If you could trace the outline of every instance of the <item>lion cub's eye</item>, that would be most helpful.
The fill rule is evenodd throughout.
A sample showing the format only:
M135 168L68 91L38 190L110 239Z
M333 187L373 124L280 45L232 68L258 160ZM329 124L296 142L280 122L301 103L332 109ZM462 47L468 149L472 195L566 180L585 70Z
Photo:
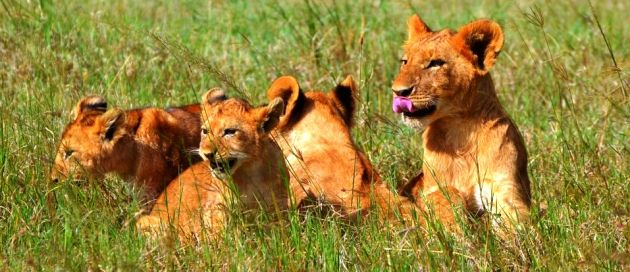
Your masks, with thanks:
M238 130L233 128L229 128L224 130L223 135L225 137L227 137L235 135Z
M68 159L75 151L71 149L66 149L64 152L64 160Z
M208 133L208 129L204 127L202 127L201 130L202 135L207 135Z
M443 66L446 62L443 60L439 59L435 59L430 61L426 68L429 69L427 68L439 67Z
M401 65L406 65L408 63L408 59L405 57L404 57L400 59Z

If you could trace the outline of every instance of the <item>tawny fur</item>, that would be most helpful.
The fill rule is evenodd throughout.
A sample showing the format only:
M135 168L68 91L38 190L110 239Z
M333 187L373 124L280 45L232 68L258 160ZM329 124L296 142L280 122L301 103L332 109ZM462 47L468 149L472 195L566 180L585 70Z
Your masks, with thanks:
M416 14L409 19L408 27L409 37L404 46L405 53L399 73L393 83L393 89L396 94L409 98L416 109L425 109L432 105L438 105L432 113L422 116L417 113L403 113L403 120L410 126L424 129L423 136L424 153L423 164L424 180L415 179L406 188L409 194L429 194L437 192L442 188L453 188L453 192L463 198L469 211L474 213L487 212L500 214L500 220L508 224L528 219L530 203L530 184L527 172L527 154L521 135L502 107L497 97L492 79L488 71L492 66L503 45L503 34L499 24L489 20L477 20L463 26L456 32L449 30L432 32ZM420 202L422 197L416 197Z
M270 212L286 210L289 204L289 193L284 181L288 179L282 151L268 133L277 125L284 106L280 98L266 107L252 108L247 102L236 99L226 99L222 91L214 90L207 93L203 98L202 125L202 135L199 151L205 162L196 164L174 179L158 199L150 215L142 217L137 222L137 228L146 233L156 233L166 226L174 227L181 238L188 239L202 234L215 235L223 228L226 218L226 207L238 207L241 211L262 209ZM228 168L226 164L232 160L236 160Z
M89 96L82 99L77 105L75 111L75 119L66 126L63 132L51 172L51 179L56 180L70 178L74 179L99 178L108 173L114 173L142 187L146 193L146 199L151 201L166 187L167 183L201 158L190 152L198 146L200 132L199 105L191 105L166 109L152 108L136 109L124 111L117 109L107 110L107 103L103 98L96 96Z

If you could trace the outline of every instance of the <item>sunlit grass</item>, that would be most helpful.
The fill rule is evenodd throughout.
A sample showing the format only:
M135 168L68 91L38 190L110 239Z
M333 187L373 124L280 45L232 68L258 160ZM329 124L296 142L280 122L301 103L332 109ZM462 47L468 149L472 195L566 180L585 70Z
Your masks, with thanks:
M628 78L630 27L630 4L622 1L594 1L592 9L588 2L544 1L435 1L410 4L406 1L177 1L30 1L0 0L0 245L0 270L88 270L142 269L199 270L360 270L433 268L483 270L502 268L549 270L605 269L624 270L630 269L630 191ZM265 91L274 78L287 74L296 76L304 89L329 89L350 73L359 81L362 96L353 136L392 189L420 171L422 154L420 133L403 126L390 111L391 81L398 71L401 46L406 36L406 18L416 11L434 29L455 28L477 17L488 17L500 22L506 35L505 47L492 71L500 99L523 134L530 154L529 168L534 202L532 226L522 230L513 244L500 241L481 222L462 224L464 234L459 238L439 230L421 230L400 226L385 226L371 219L353 225L335 218L290 213L284 221L233 219L220 240L192 247L168 240L153 243L138 235L132 223L141 206L138 192L117 178L108 178L104 183L50 184L46 180L58 136L74 105L84 94L100 94L116 107L163 106L196 102L209 87L220 86L255 103L265 103Z

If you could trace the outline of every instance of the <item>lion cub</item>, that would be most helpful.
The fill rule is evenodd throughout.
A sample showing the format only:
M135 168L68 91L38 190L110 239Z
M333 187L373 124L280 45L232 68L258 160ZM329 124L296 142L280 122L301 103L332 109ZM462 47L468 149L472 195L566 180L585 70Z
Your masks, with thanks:
M287 159L291 176L291 190L297 204L304 207L313 201L320 201L330 205L344 217L354 217L360 213L366 214L375 204L387 217L399 212L407 219L416 208L411 202L391 192L381 180L365 155L353 142L350 129L353 124L358 89L352 77L348 77L331 91L327 93L316 91L302 92L295 78L287 75L274 81L268 91L269 100L281 98L287 106L276 130L276 137Z
M281 99L274 100L267 106L254 108L244 101L237 99L227 99L222 90L215 89L208 92L203 96L201 117L202 121L201 138L199 152L204 161L194 165L172 181L165 191L159 197L150 215L142 217L137 221L137 228L144 232L156 233L163 224L169 224L176 229L182 239L208 232L212 234L222 229L225 222L226 208L238 204L243 210L262 208L270 211L274 209L286 210L289 206L289 196L288 189L284 182L288 174L281 149L270 136L270 131L277 125L285 105Z
M424 155L423 166L424 180L418 179L407 187L411 191L419 191L426 195L438 191L445 186L451 186L462 195L469 211L474 213L487 212L501 215L495 223L503 220L510 228L515 222L528 219L530 204L530 183L527 172L527 153L521 135L500 104L489 71L503 46L503 32L498 24L489 20L477 20L463 26L456 32L450 30L432 31L415 15L408 20L408 39L405 44L400 72L394 80L392 88L394 93L393 106L394 112L401 114L405 123L410 126L424 129L423 136Z
M63 132L50 175L53 181L68 178L78 179L89 178L99 178L108 173L114 173L141 186L145 190L147 200L153 200L179 172L200 159L189 151L198 147L200 137L199 104L166 109L150 108L127 110L113 109L107 110L107 103L104 98L97 96L89 96L80 100L76 106L74 120L67 124Z

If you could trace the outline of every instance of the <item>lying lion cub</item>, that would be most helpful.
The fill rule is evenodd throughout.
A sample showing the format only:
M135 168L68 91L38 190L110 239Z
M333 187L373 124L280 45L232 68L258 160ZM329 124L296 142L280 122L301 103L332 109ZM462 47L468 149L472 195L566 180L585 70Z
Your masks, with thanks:
M158 199L150 215L142 217L137 221L137 228L144 232L156 234L162 225L171 224L182 239L208 232L212 234L222 229L225 222L225 208L232 206L233 196L237 196L235 203L245 210L260 208L270 211L274 209L287 210L289 203L288 189L283 182L288 174L282 152L269 133L278 124L284 105L281 99L274 100L266 107L252 108L247 102L237 99L227 99L222 90L214 89L205 94L202 100L203 110L201 114L202 122L202 136L199 151L205 161L194 165L172 181Z
M74 179L99 178L108 173L114 173L141 186L145 191L148 200L153 200L178 173L200 159L189 151L198 147L200 126L199 115L200 105L191 105L168 109L150 108L127 110L113 109L107 110L107 103L103 97L89 96L80 100L75 109L75 118L64 129L50 175L53 182L69 177Z
M356 106L357 86L350 76L328 93L324 93L316 91L302 92L295 78L286 75L274 81L268 91L269 100L281 98L285 101L286 108L276 132L276 137L287 159L291 174L291 190L297 204L303 206L308 205L309 201L321 201L334 207L342 215L355 217L361 210L365 215L374 203L387 215L393 215L395 211L401 213L406 219L415 208L413 204L391 192L381 180L364 154L357 148L352 139L350 131Z
M413 184L406 186L411 191L420 191L425 195L438 191L445 186L452 186L461 194L471 212L487 212L500 214L501 220L511 224L528 218L530 203L530 184L527 172L527 154L521 135L500 104L489 71L503 46L503 34L499 24L489 20L477 20L463 26L456 32L449 30L432 32L418 16L414 15L408 21L408 39L404 46L404 55L399 73L392 85L394 93L393 107L395 112L401 114L405 123L410 126L424 129L423 135L424 155L423 167L424 179L415 179Z

